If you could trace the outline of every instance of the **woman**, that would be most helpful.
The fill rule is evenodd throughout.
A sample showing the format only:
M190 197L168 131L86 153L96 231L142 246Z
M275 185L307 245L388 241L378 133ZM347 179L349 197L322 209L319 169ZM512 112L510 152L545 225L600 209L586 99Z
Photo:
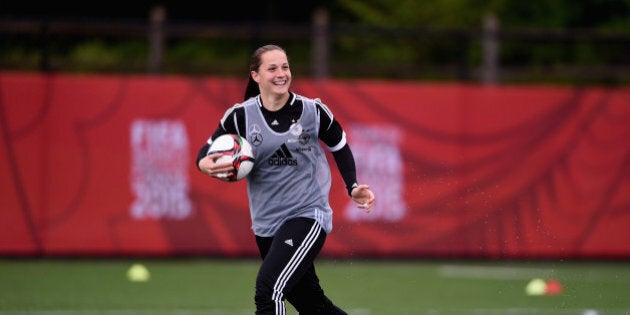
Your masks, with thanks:
M302 314L346 314L326 297L320 285L314 266L314 260L322 248L327 235L332 229L332 210L328 202L331 174L320 139L332 153L351 197L359 207L369 212L376 200L368 185L357 184L354 158L346 140L344 131L329 109L317 99L311 99L289 91L292 77L286 52L280 47L273 44L259 47L252 55L250 65L250 75L244 102L236 105L226 111L213 135L201 149L197 159L197 165L202 172L219 180L228 181L226 174L234 171L231 162L213 163L221 154L206 155L212 140L223 134L229 133L243 135L252 145L256 159L254 167L247 178L247 185L252 227L263 262L257 275L255 296L256 314L285 314L285 298Z

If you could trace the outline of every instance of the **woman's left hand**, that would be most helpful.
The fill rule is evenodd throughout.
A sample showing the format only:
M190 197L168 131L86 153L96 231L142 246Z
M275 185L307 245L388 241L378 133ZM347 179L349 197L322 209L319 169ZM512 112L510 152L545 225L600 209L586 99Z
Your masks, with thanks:
M368 185L362 184L352 189L351 194L352 199L358 204L358 208L364 209L366 212L370 212L375 202L375 198L374 193L370 190Z

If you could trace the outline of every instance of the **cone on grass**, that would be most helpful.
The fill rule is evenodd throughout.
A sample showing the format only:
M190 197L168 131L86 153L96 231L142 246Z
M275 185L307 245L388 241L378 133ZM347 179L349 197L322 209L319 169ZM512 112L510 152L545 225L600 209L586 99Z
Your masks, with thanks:
M545 280L541 278L534 278L528 282L525 289L526 294L531 296L554 295L558 295L562 294L563 288L562 284L556 279L551 279Z
M563 286L562 285L558 280L554 279L549 279L548 281L547 279L545 294L548 295L558 295L562 294L563 290Z
M131 266L127 271L127 279L132 282L144 282L149 281L150 277L150 272L144 265L137 263Z
M532 296L537 296L544 295L546 290L546 281L540 278L533 278L535 279L530 280L526 286L525 289L526 294Z

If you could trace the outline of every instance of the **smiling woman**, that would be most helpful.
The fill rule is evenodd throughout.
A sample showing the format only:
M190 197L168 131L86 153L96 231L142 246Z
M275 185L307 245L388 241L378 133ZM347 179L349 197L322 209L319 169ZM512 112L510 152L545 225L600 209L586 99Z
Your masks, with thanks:
M197 162L200 171L216 179L226 181L225 177L216 174L233 173L234 169L231 163L220 163L214 160L221 154L213 154L208 148L224 134L237 134L243 136L254 145L255 163L247 178L247 184L252 226L260 254L263 261L257 276L255 298L257 314L285 314L285 298L302 314L320 314L337 315L348 314L339 308L325 295L315 270L314 261L323 247L327 236L332 230L332 209L329 203L329 193L332 180L324 149L318 141L323 142L334 156L350 197L359 208L369 212L376 200L368 185L357 184L355 162L343 130L328 108L318 99L311 99L290 91L292 76L288 58L284 49L276 45L265 45L255 50L250 59L249 83L244 96L244 101L229 108L225 113L218 127L199 152Z

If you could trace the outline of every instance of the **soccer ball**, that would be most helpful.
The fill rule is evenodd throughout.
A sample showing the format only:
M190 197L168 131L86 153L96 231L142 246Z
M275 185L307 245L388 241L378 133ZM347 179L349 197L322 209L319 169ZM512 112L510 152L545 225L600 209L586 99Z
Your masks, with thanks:
M215 160L215 162L232 162L235 170L228 178L231 181L237 181L242 179L250 173L254 164L254 157L252 147L246 139L236 134L225 134L220 136L212 142L208 152L208 155L215 153L222 153L223 155Z

